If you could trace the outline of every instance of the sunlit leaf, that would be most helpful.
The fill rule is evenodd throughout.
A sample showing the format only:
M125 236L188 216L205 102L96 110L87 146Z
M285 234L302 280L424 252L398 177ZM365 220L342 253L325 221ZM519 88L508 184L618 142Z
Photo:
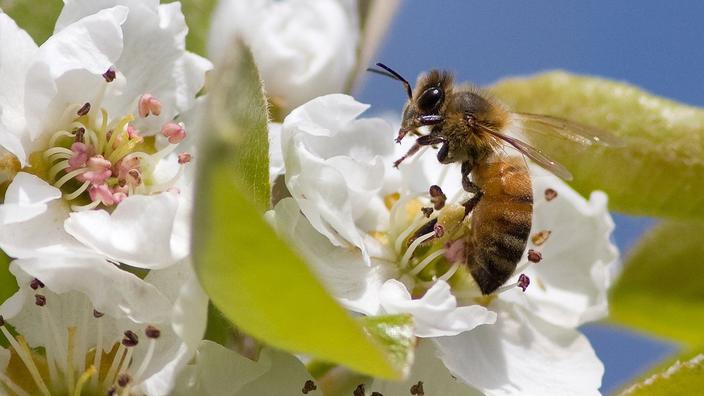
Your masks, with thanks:
M414 327L412 315L392 315L369 317L365 317L361 320L365 331L373 337L377 343L383 347L394 366L400 370L404 370L408 369L413 361L415 344Z
M704 174L704 111L654 96L630 85L597 78L572 75L564 72L552 72L533 77L503 80L494 86L493 91L515 111L545 114L563 117L609 131L623 139L626 147L612 148L591 148L580 150L560 139L538 139L536 144L566 166L575 176L572 186L585 195L598 188L609 193L610 208L632 214L704 219L704 183L700 180Z
M4 301L15 293L18 289L17 282L14 276L10 273L9 268L10 258L0 249L0 302Z
M704 255L704 224L695 222L681 222L669 221L658 225L637 244L627 259L623 273L612 290L611 303L611 319L619 323L628 325L658 335L694 345L704 344L704 288L702 284L702 266Z
M701 394L704 387L704 354L698 354L686 360L678 360L666 369L651 375L644 379L640 380L619 394L623 396L647 396L692 395Z
M260 80L250 52L240 43L232 47L214 79L209 93L203 143L200 151L194 221L193 253L197 271L205 289L218 309L237 326L254 337L278 348L305 353L320 359L342 364L358 371L384 377L399 377L403 371L394 364L399 357L388 358L385 349L371 340L358 323L330 297L306 265L274 232L261 215L269 204L267 127L266 106Z

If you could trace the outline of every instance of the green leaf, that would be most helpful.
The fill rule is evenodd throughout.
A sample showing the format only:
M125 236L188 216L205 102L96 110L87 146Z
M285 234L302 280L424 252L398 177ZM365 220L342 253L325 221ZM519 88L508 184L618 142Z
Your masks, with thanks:
M237 326L254 337L278 348L305 353L317 358L345 365L357 371L388 378L399 377L402 372L386 354L328 294L304 262L275 233L261 215L269 204L267 127L266 106L260 80L250 51L240 43L232 47L214 80L207 104L206 131L199 154L197 186L195 200L193 254L196 268L205 289L218 309Z
M702 287L702 259L704 255L704 224L696 222L685 222L667 221L658 225L641 239L627 258L624 270L618 281L612 289L610 315L613 321L647 331L652 334L677 340L693 345L704 345L704 287Z
M690 359L682 361L679 360L668 368L643 380L636 383L621 393L621 395L638 396L648 396L691 395L700 394L704 388L704 355L699 354Z
M379 343L385 350L393 365L401 370L407 370L413 362L414 352L414 348L416 341L414 334L414 323L411 315L405 314L391 315L367 317L363 317L361 320L365 331Z
M41 44L53 33L55 22L63 6L63 2L58 0L44 0L39 3L35 0L0 0L0 8L33 38L36 43Z
M216 0L180 0L182 7L182 11L185 16L187 25L189 28L189 32L186 38L186 45L189 50L202 56L206 56L206 45L209 33L211 16L216 4ZM162 0L163 4L179 0Z
M491 89L515 111L554 115L603 129L623 138L626 147L575 149L575 144L565 144L564 140L553 138L540 138L534 143L567 167L575 176L572 186L585 195L596 189L605 190L609 195L611 209L631 214L704 219L704 184L700 181L704 172L704 110L698 109L654 96L630 85L597 78L573 75L563 72L551 72L533 77L503 80Z
M4 301L11 296L18 290L17 281L15 277L11 274L9 270L9 266L11 259L0 249L0 302Z

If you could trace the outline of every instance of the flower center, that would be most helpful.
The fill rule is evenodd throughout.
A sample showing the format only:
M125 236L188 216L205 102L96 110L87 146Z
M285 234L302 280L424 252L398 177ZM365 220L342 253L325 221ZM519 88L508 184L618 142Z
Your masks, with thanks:
M45 286L35 279L31 286L36 291L35 304L41 315L42 338L39 343L43 349L31 349L22 335L13 335L8 329L4 320L0 315L0 330L11 346L11 355L9 364L0 374L0 389L5 388L18 395L106 395L119 394L130 395L132 388L141 383L146 370L153 357L160 331L155 326L147 326L143 331L147 339L146 352L140 361L134 357L136 347L141 346L138 334L131 330L125 330L120 339L106 340L109 329L104 328L106 319L102 313L95 310L85 312L78 325L61 329L48 310L47 304L60 302L49 297L40 290ZM110 345L109 349L104 349L104 345Z
M402 196L398 193L386 196L384 201L389 212L390 224L389 231L385 233L374 233L374 237L389 247L396 258L394 262L398 271L398 279L405 284L415 298L421 297L431 286L440 280L450 283L454 295L459 299L468 303L488 304L494 296L519 286L524 292L530 281L523 273L517 282L500 287L490 296L483 296L468 269L466 249L468 238L471 238L471 214L466 215L465 206L460 203L460 195L449 200L440 187L434 184L429 190L428 195L420 194ZM534 262L537 257L538 251L529 256L529 261ZM517 272L523 271L526 267L527 263L517 267Z
M168 144L159 150L155 149L154 138L147 137L132 124L136 117L130 114L115 118L102 108L96 109L90 102L82 105L75 105L74 117L68 128L57 130L49 139L48 149L30 155L30 164L40 172L49 183L61 190L63 198L70 203L72 209L76 211L92 209L101 206L107 208L113 207L129 196L136 194L150 195L166 191L173 187L182 173L184 165L192 159L189 153L181 153L178 158L180 169L169 181L155 180L154 173L159 162L174 151L187 135L182 123L168 122L161 127L161 134L167 138ZM138 116L144 118L161 113L161 103L153 95L145 94L139 100L137 106Z

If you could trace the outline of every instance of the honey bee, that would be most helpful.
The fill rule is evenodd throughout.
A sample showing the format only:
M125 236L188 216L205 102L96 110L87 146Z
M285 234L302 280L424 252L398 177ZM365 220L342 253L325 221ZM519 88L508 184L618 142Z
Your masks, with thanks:
M404 160L418 152L422 146L438 146L437 159L441 164L461 163L462 187L473 196L465 202L465 216L471 212L471 228L466 238L466 265L483 294L491 294L511 277L526 248L532 223L533 199L531 180L525 160L520 156L512 156L504 150L505 146L511 147L554 174L566 180L571 180L572 176L566 168L543 153L512 134L521 134L528 137L533 133L553 135L580 144L620 145L619 139L609 133L552 116L511 112L507 106L483 90L467 85L455 86L451 72L433 69L418 78L415 89L398 73L384 64L376 63L383 70L373 69L368 70L400 81L405 86L409 100L404 107L401 126L396 142L400 142L409 133L419 136L408 152L393 164L398 167ZM429 127L429 133L423 134L418 130L422 127Z

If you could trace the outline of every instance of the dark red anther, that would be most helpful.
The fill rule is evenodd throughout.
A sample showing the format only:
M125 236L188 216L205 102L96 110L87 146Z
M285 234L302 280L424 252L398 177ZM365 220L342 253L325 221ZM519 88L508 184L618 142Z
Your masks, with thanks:
M522 289L523 292L525 292L530 283L530 279L527 275L523 274L522 273L519 277L517 286Z

